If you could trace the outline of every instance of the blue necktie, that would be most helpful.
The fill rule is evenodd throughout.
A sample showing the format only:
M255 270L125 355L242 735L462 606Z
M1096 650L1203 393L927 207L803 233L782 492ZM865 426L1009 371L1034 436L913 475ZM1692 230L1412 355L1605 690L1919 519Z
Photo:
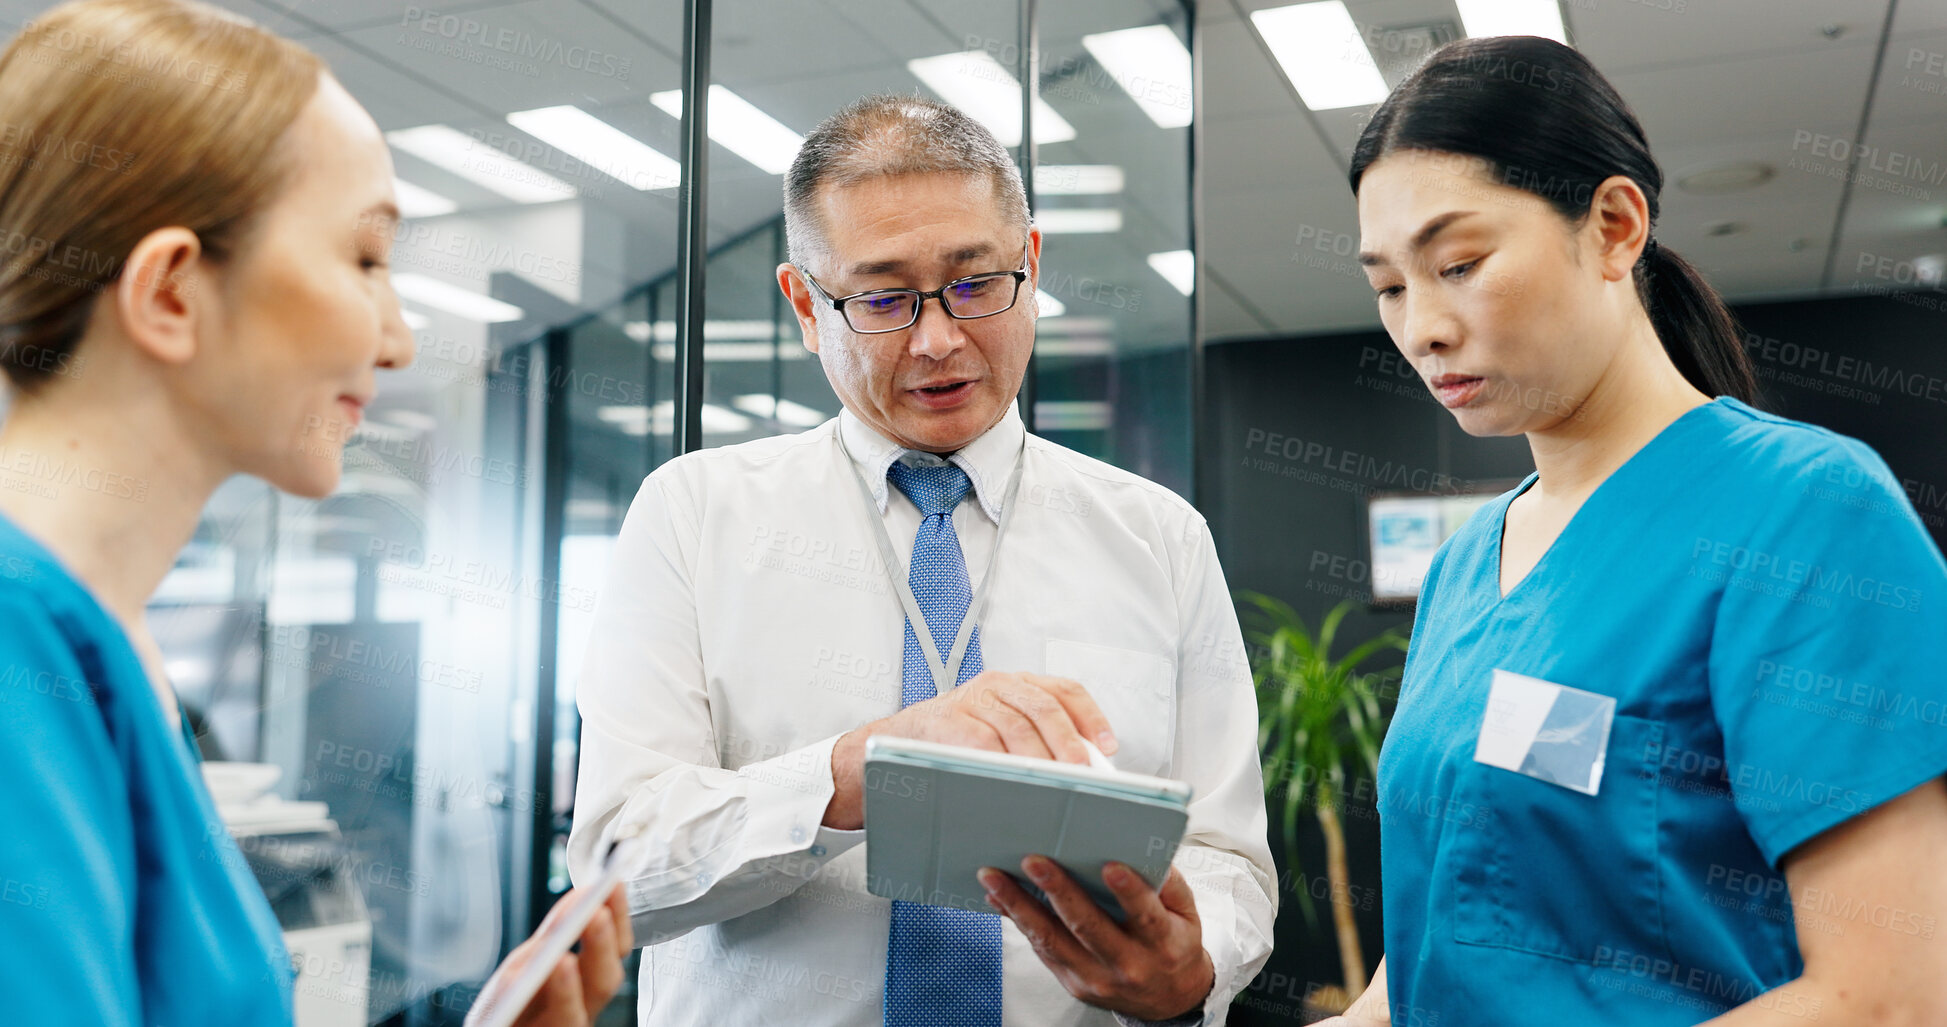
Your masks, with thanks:
M1002 1014L1002 931L998 915L894 900L892 904L883 1012L885 1027L999 1027ZM915 467L894 461L888 472L891 482L916 505L922 516L910 560L909 584L932 632L932 641L944 661L973 598L968 573L951 514L971 488L966 472L954 465ZM912 622L907 622L904 635L902 707L936 696L936 686ZM973 632L955 684L962 684L982 670L978 627Z

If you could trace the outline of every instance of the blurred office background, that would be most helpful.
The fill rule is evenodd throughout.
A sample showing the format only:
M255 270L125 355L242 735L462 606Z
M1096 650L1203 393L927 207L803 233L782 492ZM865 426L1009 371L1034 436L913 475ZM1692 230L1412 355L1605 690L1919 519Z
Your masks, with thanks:
M1947 4L1940 0L493 0L424 8L394 1L223 0L230 8L302 42L367 106L391 141L406 220L393 265L419 355L410 370L389 375L348 453L339 493L319 502L288 498L251 479L226 484L161 592L151 617L210 759L275 765L277 782L235 783L237 831L306 957L299 982L304 1024L456 1024L495 962L568 886L562 852L574 802L577 666L608 551L637 485L682 448L805 430L839 410L773 283L782 256L781 174L805 131L849 100L872 91L935 95L970 111L1018 151L1046 237L1036 357L1022 411L1038 433L1171 486L1211 519L1232 587L1283 599L1312 622L1342 601L1348 638L1410 627L1414 562L1435 542L1443 506L1503 487L1532 468L1520 441L1462 435L1426 394L1377 326L1345 164L1362 121L1385 91L1437 44L1469 34L1534 31L1577 44L1635 105L1668 177L1658 238L1699 264L1736 304L1771 408L1866 439L1888 458L1937 538L1947 537ZM1307 1022L1306 998L1342 979L1321 838L1309 813L1287 873L1277 952L1232 1017L1238 1025ZM1370 780L1341 801L1350 857L1349 904L1369 968L1381 954L1377 822ZM708 159L684 161L686 70L707 70ZM1434 524L1433 537L1378 538L1374 522ZM0 4L10 33L45 4ZM686 224L702 246L680 267L678 238Z

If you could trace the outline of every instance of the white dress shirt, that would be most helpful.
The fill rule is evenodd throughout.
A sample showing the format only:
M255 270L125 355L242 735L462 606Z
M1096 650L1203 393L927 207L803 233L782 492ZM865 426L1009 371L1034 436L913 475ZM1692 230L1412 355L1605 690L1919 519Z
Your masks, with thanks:
M809 432L683 455L647 477L620 530L577 692L583 725L576 809L567 855L574 880L589 880L620 825L643 823L650 843L623 875L642 959L640 1022L658 1027L879 1025L891 903L866 891L864 833L820 826L832 792L831 751L840 734L900 710L904 616L875 541L853 467L870 483L904 575L921 515L886 479L893 460L939 461L898 447L848 412ZM1193 889L1216 979L1202 1022L1215 1025L1269 956L1276 900L1256 739L1257 705L1234 611L1204 518L1166 488L1034 436L1013 412L953 457L974 486L952 517L976 588L992 554L1005 487L1017 461L1025 463L980 631L985 669L1057 674L1081 680L1112 722L1119 769L1183 779L1194 786L1186 838L1174 861ZM1070 997L1011 922L1003 921L1004 1022L1009 1025L1108 1025L1133 1022Z

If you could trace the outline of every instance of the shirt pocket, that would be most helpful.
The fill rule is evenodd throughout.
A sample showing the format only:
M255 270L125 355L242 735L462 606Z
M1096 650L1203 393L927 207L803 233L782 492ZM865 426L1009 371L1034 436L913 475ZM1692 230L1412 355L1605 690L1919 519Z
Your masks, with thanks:
M1593 796L1468 759L1458 772L1456 799L1488 813L1459 830L1451 848L1456 942L1517 950L1591 965L1626 954L1668 957L1659 879L1660 853L1659 781L1653 755L1660 751L1665 726L1659 721L1618 714L1613 719L1599 792Z
M1154 653L1079 641L1051 639L1046 642L1044 673L1079 681L1106 716L1120 746L1111 759L1118 770L1166 777L1171 766L1175 731L1175 661Z

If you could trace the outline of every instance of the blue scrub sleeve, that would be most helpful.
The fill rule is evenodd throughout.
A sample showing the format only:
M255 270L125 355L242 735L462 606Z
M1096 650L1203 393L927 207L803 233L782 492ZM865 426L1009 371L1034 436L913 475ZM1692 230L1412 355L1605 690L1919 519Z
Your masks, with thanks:
M26 594L0 592L0 777L8 795L0 810L0 982L8 1022L27 1024L135 1025L142 1019L133 931L135 860L129 797L114 744L78 658L44 606Z
M1749 538L1695 538L1691 572L1723 585L1709 668L1711 697L1724 742L1724 777L1752 836L1773 868L1789 850L1831 827L1947 772L1947 567L1887 465L1867 447L1853 440L1821 435L1820 442L1793 463L1793 478L1760 516Z

